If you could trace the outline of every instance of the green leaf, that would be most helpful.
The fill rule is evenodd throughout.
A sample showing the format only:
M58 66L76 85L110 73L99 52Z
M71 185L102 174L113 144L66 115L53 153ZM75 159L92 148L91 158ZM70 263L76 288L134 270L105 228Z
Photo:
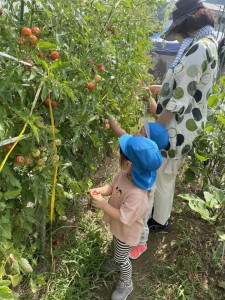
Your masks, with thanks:
M11 281L9 280L0 280L0 285L7 286L9 286L11 283Z
M9 199L13 199L15 198L20 194L22 189L20 188L12 191L8 191L4 193L4 197L7 201Z
M28 122L33 132L38 143L39 143L39 139L40 141L39 137L38 128L33 124L29 121Z
M225 241L225 232L224 231L222 231L219 229L216 230L217 235L219 236L220 239L222 239L223 241ZM222 228L221 228L222 229Z
M80 187L76 181L71 181L70 186L71 184L71 189L75 194L79 193L77 194L82 194L82 191Z
M42 49L47 49L52 50L57 48L58 47L54 44L47 42L43 42L40 40L39 40L36 46L37 48Z
M177 196L189 201L189 205L191 209L199 213L203 219L208 220L212 220L214 219L209 216L209 211L207 210L205 201L204 201L200 198L198 196L190 194L181 194Z
M63 70L69 67L70 64L67 62L56 61L53 63L52 64L50 69L52 70L56 69L57 70Z
M205 132L210 132L214 130L214 126L210 125L207 125L205 128Z
M10 223L0 223L1 227L1 235L5 237L5 238L10 240L11 238L11 228Z
M0 139L4 138L5 134L5 130L3 124L0 124Z
M219 98L217 94L212 94L208 99L208 105L209 107L213 107L217 106L218 102L219 102Z
M19 284L20 280L20 278L19 274L15 274L17 275L11 275L9 276L11 280L13 287L15 287Z
M220 121L224 126L225 124L225 117L224 117L219 113L217 116L218 121Z
M3 300L14 300L13 293L8 287L4 286L0 286L0 299Z
M7 275L6 274L4 266L2 265L0 268L0 277Z
M207 158L196 153L196 157L202 162L203 162L207 160Z
M189 168L185 171L185 177L186 181L191 182L193 182L194 181L196 177L194 172Z
M68 87L64 87L64 90L73 102L75 101L75 97L74 93L72 89Z
M225 288L225 281L221 281L220 283L219 281L219 287L223 288L224 290Z

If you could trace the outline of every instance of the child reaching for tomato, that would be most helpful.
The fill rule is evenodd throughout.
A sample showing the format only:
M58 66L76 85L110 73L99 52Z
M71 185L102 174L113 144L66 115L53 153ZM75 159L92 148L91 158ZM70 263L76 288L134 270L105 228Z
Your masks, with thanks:
M167 130L161 125L157 123L152 122L148 122L146 119L142 128L134 133L134 136L141 136L146 137L152 141L155 142L159 150L164 149L167 145L169 141L169 136ZM148 221L151 217L152 213L154 198L154 194L156 187L154 185L149 192L148 199L148 208L147 212L143 221L144 225L141 237L137 245L131 247L129 255L131 259L136 259L143 253L147 250L147 243L149 235L149 230ZM119 138L120 137L127 133L122 129L120 125L114 117L110 116L108 119L109 124L111 128L116 134ZM154 86L154 92L162 87L158 85Z
M149 193L156 179L156 170L161 166L162 160L161 154L155 142L142 136L133 136L124 134L119 138L120 150L120 164L121 170L110 184L100 187L91 189L90 194L93 206L104 211L104 220L109 224L111 232L113 236L114 244L114 255L113 259L107 262L106 267L107 271L120 271L120 277L116 288L112 294L111 300L125 300L133 290L132 275L132 266L129 257L131 247L137 245L141 237L144 226L144 218L148 210L148 201ZM108 203L105 201L104 196L111 196Z

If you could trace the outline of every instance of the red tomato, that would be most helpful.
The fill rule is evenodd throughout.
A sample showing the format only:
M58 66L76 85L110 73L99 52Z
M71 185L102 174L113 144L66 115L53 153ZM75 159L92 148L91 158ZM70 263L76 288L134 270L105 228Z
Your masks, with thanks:
M32 34L32 32L30 28L26 27L24 27L21 32L22 36L31 36Z
M94 83L93 82L89 82L87 85L87 87L91 92L94 88Z
M50 100L51 99L47 98L44 100L44 104L48 106L49 106Z
M9 151L12 147L12 144L7 144L9 145L5 145L5 149Z
M24 161L24 157L22 155L18 155L16 158L16 162L20 164L22 164Z
M51 105L53 109L54 108L57 106L57 102L55 101L51 101Z
M41 30L37 27L35 26L31 28L31 30L32 34L38 37L40 36L41 32Z
M37 37L35 35L31 35L30 34L29 39L28 41L30 45L35 45L37 41Z
M103 71L105 70L103 65L101 64L99 65L98 66L98 67L101 72L105 72Z
M38 52L37 56L40 58L44 58L44 54L40 52Z
M54 50L55 51L51 51L50 56L52 60L54 60L58 59L60 55L59 52Z

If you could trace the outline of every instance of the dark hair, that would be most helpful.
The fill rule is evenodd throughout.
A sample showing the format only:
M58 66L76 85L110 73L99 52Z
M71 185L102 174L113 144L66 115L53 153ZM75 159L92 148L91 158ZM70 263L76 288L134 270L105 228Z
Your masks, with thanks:
M196 12L191 15L186 17L184 21L176 27L176 31L177 33L182 35L183 39L184 38L188 37L188 33L193 32L200 29L205 26L209 25L213 27L214 27L215 23L215 20L213 15L208 9L202 8L204 9L198 9Z

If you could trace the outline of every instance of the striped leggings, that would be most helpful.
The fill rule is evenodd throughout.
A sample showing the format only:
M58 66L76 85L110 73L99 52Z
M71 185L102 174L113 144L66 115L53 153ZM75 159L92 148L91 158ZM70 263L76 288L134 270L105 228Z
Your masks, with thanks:
M130 282L132 278L132 266L131 262L129 258L130 246L122 242L114 236L113 238L114 244L114 259L117 264L118 264L120 271L120 280L126 283L130 283Z

